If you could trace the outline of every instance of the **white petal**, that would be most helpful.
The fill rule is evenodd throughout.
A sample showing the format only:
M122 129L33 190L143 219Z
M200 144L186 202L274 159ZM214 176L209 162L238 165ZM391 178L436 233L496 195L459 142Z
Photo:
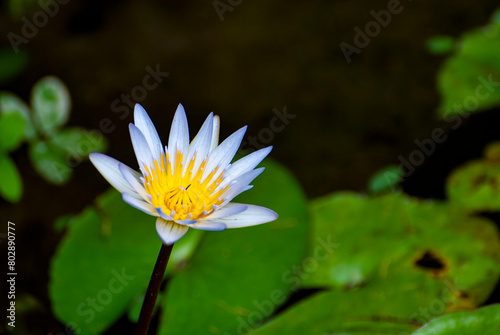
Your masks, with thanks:
M261 149L250 154L240 159L234 163L230 165L226 172L224 176L224 181L218 186L217 190L224 188L228 184L235 178L253 169L269 154L272 149L272 146Z
M278 214L270 209L264 207L253 205L246 205L248 206L246 210L236 215L223 218L216 220L226 224L227 228L238 228L250 226L257 225L273 221L278 219Z
M264 171L264 168L260 168L253 170L246 173L233 180L228 190L221 196L224 200L223 206L230 201L235 197L241 193L251 188L250 183L259 175Z
M244 204L232 203L228 203L227 205L213 212L207 216L202 219L205 220L212 220L222 218L229 216L232 216L240 213L246 210L248 206Z
M218 115L216 115L214 116L213 125L213 130L212 134L211 147L210 151L213 151L218 145L219 139L220 123L220 119Z
M185 235L185 234L189 228L185 226L177 224L171 221L167 221L159 217L156 222L156 228L159 235L164 244L171 245L178 241L181 237Z
M129 194L124 192L123 194L122 192L122 198L125 202L134 207L150 215L154 216L158 216L156 211L153 205L140 199L138 199L134 197Z
M224 171L231 161L236 153L240 145L247 128L246 125L235 132L231 135L224 141L212 152L211 152L203 175L202 176L201 181L203 182L208 175L217 167L219 167L218 172L214 175L213 180L218 177L218 175Z
M191 228L198 229L198 230L215 231L221 231L226 229L227 228L225 223L221 222L213 221L199 221L196 223L188 226Z
M130 124L129 127L132 142L135 154L138 161L140 167L142 168L144 164L149 166L153 166L154 159L146 139L143 134L134 124Z
M126 192L132 195L137 198L141 198L137 192L131 186L126 180L123 176L119 168L121 162L113 158L103 154L99 153L91 153L89 156L90 160L97 169L110 184L121 193ZM130 172L135 178L139 178L141 174L127 166L123 164L124 168Z
M185 112L183 106L179 104L173 119L169 136L168 146L168 150L169 158L172 164L172 169L174 169L175 163L175 159L177 150L178 150L185 155L187 154L189 147L189 133L188 124ZM176 173L173 170L172 173Z
M184 175L191 161L196 153L196 160L193 167L193 176L195 175L201 164L206 158L210 151L210 146L212 137L213 121L213 115L211 112L200 129L198 133L193 140L190 145L188 154L184 158L184 162L183 175Z
M154 158L158 160L163 151L163 146L160 139L156 129L148 114L141 105L137 104L136 103L134 111L134 122L137 127L143 134L148 144Z
M120 162L118 167L122 175L125 179L130 185L142 198L148 202L149 198L144 186L140 180L136 175L131 172L132 170L125 165L121 163Z

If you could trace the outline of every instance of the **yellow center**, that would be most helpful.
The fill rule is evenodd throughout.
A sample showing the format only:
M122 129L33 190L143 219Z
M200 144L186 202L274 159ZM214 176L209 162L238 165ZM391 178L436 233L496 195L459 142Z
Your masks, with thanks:
M206 158L202 163L197 171L193 171L196 155L191 160L184 175L182 175L183 167L181 163L183 159L183 154L178 150L176 153L174 172L172 175L172 167L167 153L166 157L162 154L159 161L155 160L153 166L144 166L148 174L144 176L145 180L144 185L147 192L152 198L152 203L156 208L161 207L165 214L171 215L172 210L175 211L173 218L176 220L183 220L187 219L194 220L201 218L209 214L213 211L213 205L220 205L223 201L220 197L228 187L215 191L222 181L224 173L221 173L216 179L212 181L213 177L217 173L218 168L211 172L202 182L201 179L207 163Z

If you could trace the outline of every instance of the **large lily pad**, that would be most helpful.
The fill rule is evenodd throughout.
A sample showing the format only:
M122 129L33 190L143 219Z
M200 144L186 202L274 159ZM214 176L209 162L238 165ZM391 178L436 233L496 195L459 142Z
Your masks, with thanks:
M322 288L327 291L304 301L278 317L254 334L323 334L327 333L370 334L399 334L400 326L409 330L449 311L474 308L485 300L493 290L500 273L500 241L494 224L488 220L469 216L459 208L445 203L419 201L403 195L394 193L374 198L370 198L351 193L342 193L314 201L312 207L314 230L310 256L303 262L302 286ZM337 242L337 248L327 248ZM369 322L362 327L358 322ZM384 320L384 325L374 324ZM382 331L380 327L390 327Z
M240 196L237 202L256 204L269 207L278 212L280 217L277 221L258 226L229 230L223 232L206 234L198 247L185 271L175 277L168 283L159 334L241 334L251 330L273 312L286 298L296 286L286 278L286 273L301 261L306 249L308 216L305 199L299 186L292 175L282 167L269 161L265 161L266 171L254 181L255 188Z
M125 312L134 298L146 290L161 244L155 229L155 219L129 206L123 202L119 193L112 189L97 199L97 207L89 207L70 221L68 230L52 261L50 286L49 287L54 312L58 318L66 323L70 323L84 334L100 334ZM199 238L200 231L190 231L174 248L169 266L169 273L183 264Z

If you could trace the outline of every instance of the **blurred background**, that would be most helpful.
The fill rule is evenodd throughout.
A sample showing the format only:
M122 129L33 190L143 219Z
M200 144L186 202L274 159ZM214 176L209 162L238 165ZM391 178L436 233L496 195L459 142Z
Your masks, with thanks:
M16 223L17 290L22 303L18 303L18 334L69 334L61 317L53 313L54 300L49 291L51 261L67 233L66 218L81 212L110 186L86 159L87 151L102 151L135 168L135 160L128 133L128 124L133 121L133 103L139 103L147 110L166 144L173 114L179 102L185 106L193 137L210 111L221 116L221 139L244 125L249 125L242 153L273 144L272 159L290 171L308 201L346 190L366 194L371 176L384 167L400 165L400 170L390 175L406 194L424 199L446 200L446 178L457 167L473 159L481 159L486 145L500 139L500 113L494 102L472 108L463 118L450 121L446 102L450 92L463 92L452 66L446 67L450 59L461 52L464 34L481 28L489 40L483 43L485 50L499 44L500 28L491 23L498 1L457 1L445 4L433 1L314 1L299 3L239 0L175 1L11 0L2 2L0 10L0 109L15 108L33 113L33 123L25 121L17 142L4 148L4 171L3 191L0 203L3 224L9 220ZM420 148L416 142L433 137L435 129L441 129L447 141L433 141L435 148L419 163L411 162L412 172L405 176L402 161L419 160L411 154ZM497 96L495 80L500 81L500 60L495 67L489 63L481 74L467 69L477 86L479 75L491 84L483 90ZM124 317L94 332L123 333L132 324ZM290 295L286 307L306 298L324 284L314 284ZM500 293L495 280L478 305L500 302ZM17 120L5 120L2 140L8 142ZM477 211L494 222L498 222L497 208ZM6 184L20 176L22 187ZM74 142L77 153L71 152L64 144ZM60 177L54 177L54 160ZM482 60L493 58L481 52ZM494 147L488 157L497 157Z

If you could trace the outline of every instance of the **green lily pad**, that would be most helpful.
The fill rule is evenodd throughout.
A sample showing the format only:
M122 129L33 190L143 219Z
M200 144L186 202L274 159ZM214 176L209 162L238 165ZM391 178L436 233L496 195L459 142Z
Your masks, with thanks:
M286 300L287 296L297 287L286 275L304 256L306 246L308 217L305 199L300 187L292 175L286 169L267 159L263 164L267 170L254 181L254 188L238 197L237 202L261 205L271 208L279 213L280 217L277 221L253 227L227 230L222 232L213 232L205 234L185 271L172 278L168 284L161 316L159 334L232 334L243 333L258 325Z
M9 201L14 203L19 201L22 195L23 187L22 180L18 170L13 161L7 156L3 154L0 154L0 195L5 199Z
M447 120L453 115L460 115L465 118L469 114L495 106L500 103L500 34L490 34L485 31L486 27L467 32L457 43L458 47L455 53L445 61L438 75L438 86L442 97L442 101L438 109L439 115Z
M448 178L446 185L446 189L447 195L450 201L463 208L472 211L477 212L500 211L500 146L498 142L489 145L485 151L485 158L471 161L459 167L452 172Z
M387 284L382 280L373 283L371 287L361 287L346 291L337 290L333 291L321 292L293 306L275 319L270 321L262 327L249 334L254 335L309 334L313 335L333 334L366 335L393 335L410 334L419 327L415 319L419 311L413 308L414 304L425 303L419 300L419 296L412 296L415 286L402 281L392 290L384 290Z
M31 102L35 124L43 133L52 134L54 130L66 123L69 118L71 103L69 92L67 88L61 80L52 76L48 76L39 80L32 89Z
M61 185L69 181L72 175L73 171L68 165L68 158L62 153L50 146L46 142L38 141L31 144L29 150L29 155L32 163L38 173L46 180L57 185Z
M0 114L0 151L6 152L15 150L19 146L23 139L25 122L23 117L18 114Z
M484 307L472 312L462 311L451 313L440 317L433 320L412 334L413 335L496 335L500 333L500 304L496 304L490 306Z
M391 334L400 335L403 330L405 334L436 317L453 310L475 308L490 295L500 275L500 241L494 224L488 220L469 216L459 208L440 202L424 202L399 194L392 193L371 198L352 193L340 193L313 201L311 208L314 225L309 255L301 264L303 287L321 288L327 290L292 307L260 329L254 334Z
M97 199L97 207L89 207L67 224L68 230L53 259L50 271L49 291L55 315L63 322L70 323L84 334L100 334L131 307L133 299L145 292L162 242L156 233L154 217L145 214L126 204L116 190L110 190ZM175 246L167 271L171 274L182 269L200 238L203 231L190 230ZM108 225L107 233L103 235L103 225Z
M495 225L487 219L468 216L461 208L437 201L431 202L419 201L401 194L393 194L372 198L347 193L335 195L314 201L311 210L315 221L313 238L315 242L311 253L322 246L318 239L329 239L340 244L339 248L317 266L316 270L303 275L303 285L307 287L321 287L344 288L369 284L372 279L397 277L401 274L419 275L423 273L429 278L423 285L435 285L442 286L444 280L452 278L462 290L467 291L467 300L476 305L488 297L500 275L500 242ZM459 298L457 303L462 304Z
M25 122L24 131L24 137L27 139L31 139L35 137L36 133L30 114L30 110L26 103L13 93L2 91L0 94L0 114L18 114L22 116Z

